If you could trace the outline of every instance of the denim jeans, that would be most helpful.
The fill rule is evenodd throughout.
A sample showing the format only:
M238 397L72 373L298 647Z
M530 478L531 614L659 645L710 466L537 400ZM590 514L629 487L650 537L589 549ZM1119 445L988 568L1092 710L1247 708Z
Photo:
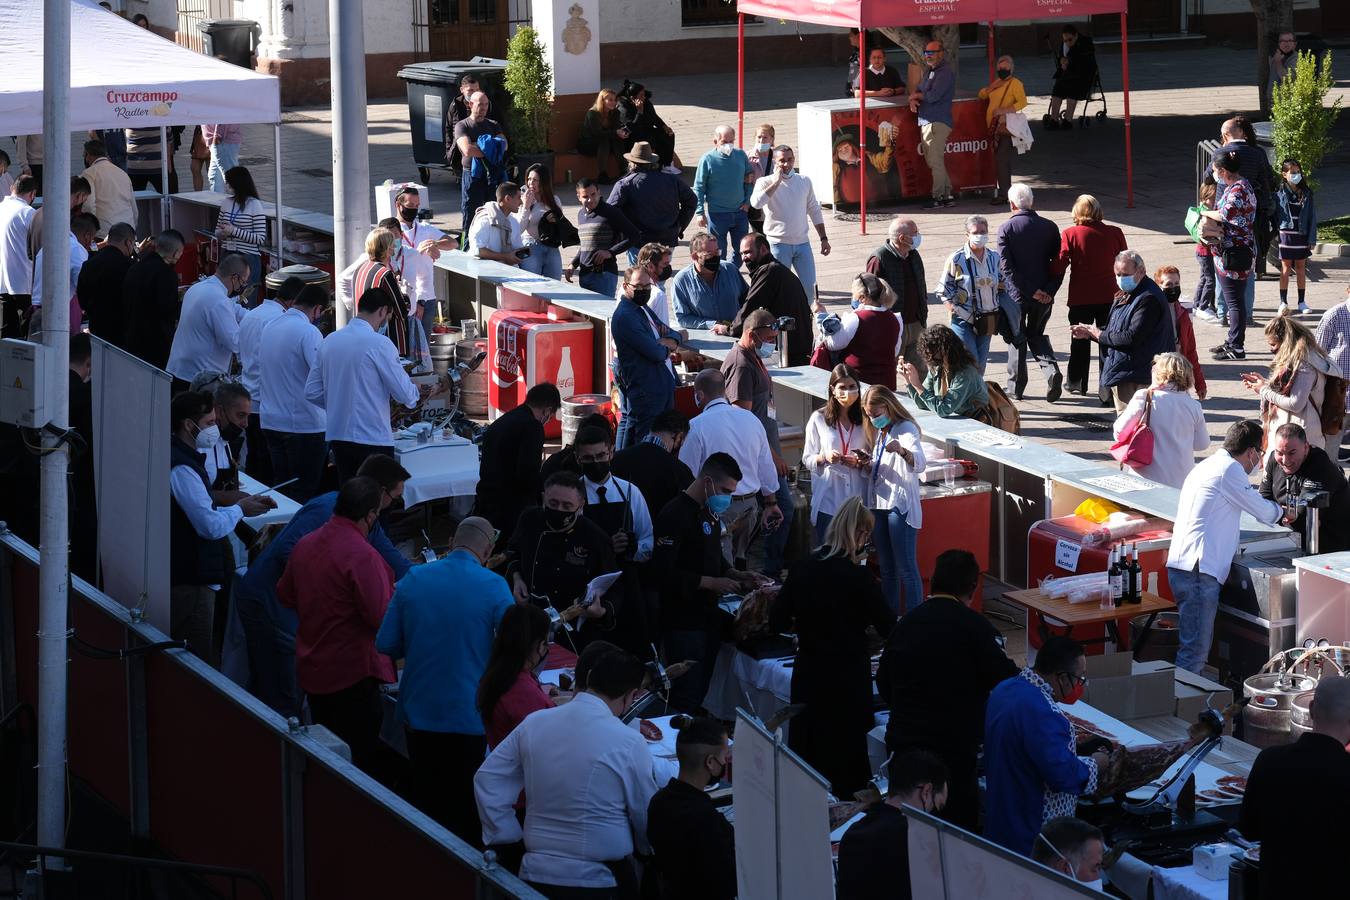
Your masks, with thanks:
M1220 303L1221 313L1226 310L1229 322L1227 344L1231 349L1245 349L1245 333L1250 314L1248 310L1243 292L1245 288L1244 282L1250 282L1254 279L1233 279L1222 273L1217 273L1217 281L1221 296Z
M816 281L816 268L810 243L790 244L770 241L771 253L777 261L795 271L806 293L808 301L814 301Z
M763 573L775 577L779 575L783 568L785 549L791 534L791 528L795 509L788 480L785 476L780 478L780 486L776 493L780 508L784 517L782 523L773 531L765 535Z
M660 393L648 391L644 392L638 391L631 393L620 390L620 407L622 414L616 430L615 450L622 450L640 443L647 435L655 418L673 406L673 394L669 392Z
M560 249L535 242L527 245L530 255L522 260L521 265L522 269L533 274L556 280L560 280L562 276L562 265Z
M717 240L723 259L730 259L738 269L741 263L740 245L741 239L749 233L749 222L747 213L739 209L731 212L719 213L709 211L707 217L710 231ZM728 250L728 236L731 246Z
M597 272L583 271L579 277L579 283L582 288L595 292L611 299L615 297L616 290L618 283L618 274L614 272Z
M917 564L917 530L908 524L906 516L894 509L874 509L873 541L877 551L883 594L892 611L898 615L911 611L923 602L922 580Z
M950 328L961 340L976 361L977 367L982 376L987 362L991 338L987 335L976 335L973 325L953 315L950 322Z
M219 143L210 146L210 164L208 172L208 178L210 190L218 193L226 193L225 173L231 169L239 165L240 143Z
M1180 626L1179 645L1175 666L1198 674L1203 671L1210 652L1221 585L1213 576L1197 571L1184 571L1169 567L1167 571L1168 581L1178 609Z

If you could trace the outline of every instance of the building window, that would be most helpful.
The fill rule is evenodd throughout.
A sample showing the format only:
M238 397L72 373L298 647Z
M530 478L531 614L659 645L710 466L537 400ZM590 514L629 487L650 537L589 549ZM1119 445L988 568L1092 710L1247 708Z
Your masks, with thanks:
M735 24L737 20L736 4L731 0L681 0L681 10L682 26L718 25Z
M492 24L498 22L498 0L469 0L469 21L473 24Z

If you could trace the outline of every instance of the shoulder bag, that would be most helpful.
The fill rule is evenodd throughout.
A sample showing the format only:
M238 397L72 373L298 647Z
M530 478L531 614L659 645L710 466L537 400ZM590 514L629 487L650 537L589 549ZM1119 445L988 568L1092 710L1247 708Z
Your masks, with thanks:
M1141 415L1124 429L1120 437L1110 448L1110 455L1119 462L1122 469L1126 466L1133 468L1139 468L1150 465L1153 461L1154 449L1154 437L1150 424L1152 400L1152 389L1146 389L1144 406Z

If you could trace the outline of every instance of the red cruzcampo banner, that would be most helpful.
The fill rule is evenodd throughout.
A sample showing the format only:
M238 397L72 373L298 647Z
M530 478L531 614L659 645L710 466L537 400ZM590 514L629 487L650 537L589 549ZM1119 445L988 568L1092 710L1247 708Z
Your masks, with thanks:
M864 143L860 146L858 139L858 112L854 109L831 112L832 193L835 209L856 209L859 201L858 165L864 165L868 206L892 204L900 199L926 197L931 194L932 175L919 149L920 131L916 116L903 105L878 103L866 109ZM986 100L970 99L953 102L953 128L947 141L946 166L954 191L993 187L996 179L992 140L985 118Z
M771 18L847 27L895 27L969 23L1018 19L1081 18L1096 14L1125 12L1127 0L738 0L737 12Z

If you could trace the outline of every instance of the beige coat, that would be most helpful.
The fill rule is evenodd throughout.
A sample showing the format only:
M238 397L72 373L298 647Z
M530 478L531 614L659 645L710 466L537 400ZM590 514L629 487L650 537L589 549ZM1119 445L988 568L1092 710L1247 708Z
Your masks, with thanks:
M1269 384L1261 391L1261 410L1268 448L1273 446L1276 430L1288 422L1302 426L1307 434L1307 441L1312 446L1326 448L1326 437L1323 433L1320 411L1323 403L1328 374L1335 374L1326 360L1319 356L1313 356L1300 366L1284 393L1278 392Z

